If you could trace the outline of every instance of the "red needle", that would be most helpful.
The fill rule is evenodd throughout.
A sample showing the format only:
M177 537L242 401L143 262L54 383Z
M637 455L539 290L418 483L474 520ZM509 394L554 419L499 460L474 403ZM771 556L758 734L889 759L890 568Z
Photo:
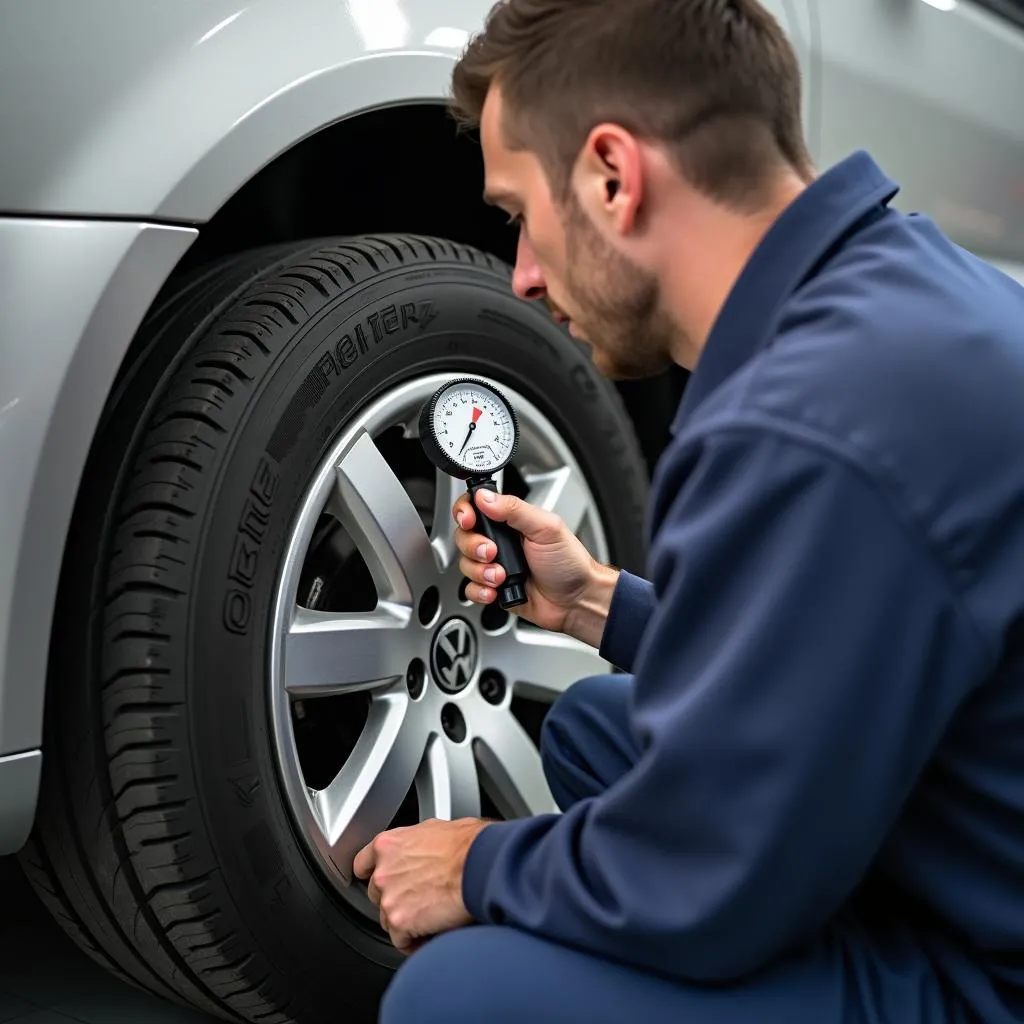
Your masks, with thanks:
M475 424L478 420L482 414L482 410L478 408L474 407L473 410L472 422Z

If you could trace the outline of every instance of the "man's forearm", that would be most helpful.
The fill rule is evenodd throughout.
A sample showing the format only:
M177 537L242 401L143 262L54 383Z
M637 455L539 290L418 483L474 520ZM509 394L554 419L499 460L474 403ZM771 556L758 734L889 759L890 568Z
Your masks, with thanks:
M597 564L593 580L587 591L567 616L565 633L570 636L595 648L599 648L606 626L612 600L620 573L618 569Z

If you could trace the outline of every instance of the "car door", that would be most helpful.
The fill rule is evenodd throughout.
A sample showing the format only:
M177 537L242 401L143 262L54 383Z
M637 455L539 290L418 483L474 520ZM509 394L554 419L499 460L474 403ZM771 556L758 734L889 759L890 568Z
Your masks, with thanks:
M810 39L807 84L812 97L809 130L815 158L823 168L863 146L903 188L896 205L928 213L957 242L1024 279L1024 0L807 0L805 11Z

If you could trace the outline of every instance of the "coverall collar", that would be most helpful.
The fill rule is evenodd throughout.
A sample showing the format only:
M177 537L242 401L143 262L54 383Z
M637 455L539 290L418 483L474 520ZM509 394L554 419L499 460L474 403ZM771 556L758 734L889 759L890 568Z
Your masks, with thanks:
M742 271L717 318L695 370L688 383L672 429L676 434L703 401L774 338L783 307L792 294L821 267L833 248L874 209L888 204L899 191L899 186L886 175L868 153L860 149L818 177L782 214L768 231Z

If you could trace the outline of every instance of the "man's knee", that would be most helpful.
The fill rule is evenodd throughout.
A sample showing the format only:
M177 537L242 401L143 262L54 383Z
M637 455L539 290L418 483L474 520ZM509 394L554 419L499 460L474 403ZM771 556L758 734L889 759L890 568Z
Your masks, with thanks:
M638 750L629 729L628 710L633 677L618 675L587 677L569 687L556 701L546 716L541 736L541 757L548 783L557 802L563 809L580 800L603 791L629 770L638 757Z
M545 774L559 804L564 807L559 790L564 790L564 782L574 782L566 776L575 776L577 770L586 764L581 749L587 745L588 724L586 708L601 686L600 677L581 679L564 691L556 700L545 717L541 733L540 751Z
M431 940L402 965L383 997L377 1024L473 1024L487 1019L487 964L475 957L474 944L479 929L465 929L441 935ZM495 964L495 970L502 971L502 965Z
M604 678L600 676L583 679L575 683L560 694L546 715L541 734L541 756L558 759L571 754L576 744L587 729L587 707L596 699L600 701Z

